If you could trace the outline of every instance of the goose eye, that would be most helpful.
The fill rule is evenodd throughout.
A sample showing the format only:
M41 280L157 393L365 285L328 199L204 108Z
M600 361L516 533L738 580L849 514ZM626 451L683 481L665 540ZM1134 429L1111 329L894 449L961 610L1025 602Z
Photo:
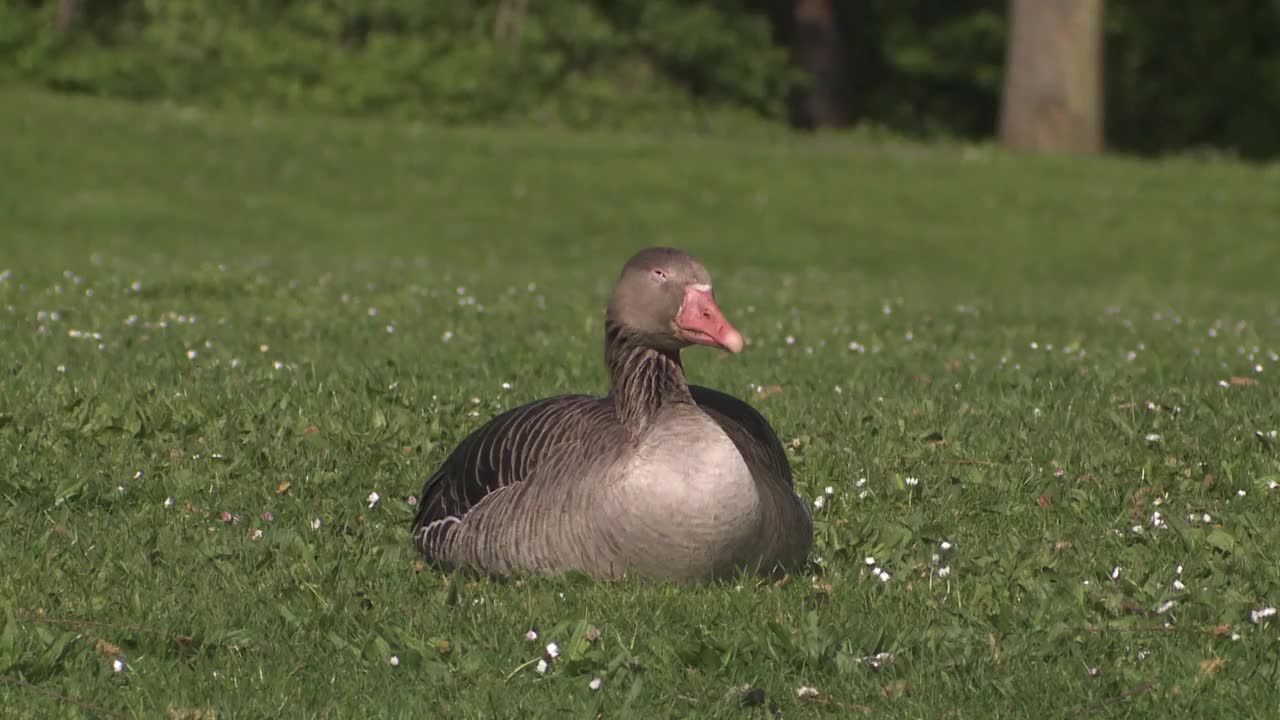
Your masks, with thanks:
M656 268L652 270L652 276L655 281L660 282L665 282L667 279L667 275L665 271L661 269Z

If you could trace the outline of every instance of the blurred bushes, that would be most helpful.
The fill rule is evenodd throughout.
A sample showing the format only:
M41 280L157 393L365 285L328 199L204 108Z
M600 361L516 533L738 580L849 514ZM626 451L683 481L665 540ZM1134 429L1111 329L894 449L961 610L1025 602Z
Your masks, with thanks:
M414 0L8 0L0 6L0 82L33 83L61 90L134 98L162 98L223 105L260 105L349 113L385 113L455 123L518 121L584 127L695 125L710 112L779 123L786 121L788 97L805 79L789 62L793 0L528 0L525 12L508 0L506 22L500 0L433 2ZM1137 153L1212 147L1259 158L1280 154L1280 1L1236 0L1191 11L1178 4L1107 0L1106 104L1108 144ZM994 132L1004 64L1005 0L831 0L845 53L847 88L841 93L853 121L921 137L988 137Z
M0 73L57 89L134 98L167 98L223 104L257 104L356 113L406 113L446 122L500 121L509 118L534 118L577 126L636 122L640 116L721 103L770 117L778 115L789 84L785 51L772 44L768 19L725 2L684 3L679 0L531 0L526 14L513 13L505 38L497 38L498 1L436 2L409 0L82 0L67 32L56 31L58 1L12 1L0 10Z
M1150 153L1172 150L1227 150L1255 158L1280 156L1280 0L1239 0L1190 6L1178 3L1151 3L1140 0L1107 0L1106 128L1109 142L1129 150Z

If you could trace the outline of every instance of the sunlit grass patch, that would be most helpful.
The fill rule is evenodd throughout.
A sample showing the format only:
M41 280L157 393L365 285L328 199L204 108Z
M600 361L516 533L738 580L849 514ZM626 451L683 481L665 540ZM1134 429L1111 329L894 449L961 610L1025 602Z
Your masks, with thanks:
M744 147L725 140L455 131L311 118L247 118L16 94L0 117L8 175L0 271L0 704L24 714L287 716L733 716L776 709L787 715L1261 715L1274 707L1280 538L1277 534L1280 343L1273 168L1013 158L982 149L871 147L831 140ZM492 580L433 572L413 553L407 532L423 479L463 435L500 410L553 393L600 391L604 296L621 262L641 244L685 245L708 261L721 305L750 342L742 356L687 352L690 378L750 400L778 429L817 524L813 566L782 584L747 578L698 588L580 578Z

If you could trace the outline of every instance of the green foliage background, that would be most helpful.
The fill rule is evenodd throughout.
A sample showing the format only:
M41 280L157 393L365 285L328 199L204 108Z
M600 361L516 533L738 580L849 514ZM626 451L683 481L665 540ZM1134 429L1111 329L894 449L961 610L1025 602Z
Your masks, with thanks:
M80 13L65 34L54 29L57 0L11 0L0 7L0 81L117 97L364 114L392 114L448 123L523 123L596 128L696 127L721 131L786 123L788 98L805 80L788 62L792 3L781 0L530 0L518 43L496 39L497 1L425 2L410 0L80 0ZM1239 0L1190 12L1181 4L1112 0L1106 3L1106 98L1108 143L1121 151L1155 153L1212 147L1252 157L1270 157L1280 151L1280 6L1273 0ZM853 0L836 3L838 25L848 48L851 115L859 123L919 137L987 137L995 128L1003 69L1006 26L1006 0Z

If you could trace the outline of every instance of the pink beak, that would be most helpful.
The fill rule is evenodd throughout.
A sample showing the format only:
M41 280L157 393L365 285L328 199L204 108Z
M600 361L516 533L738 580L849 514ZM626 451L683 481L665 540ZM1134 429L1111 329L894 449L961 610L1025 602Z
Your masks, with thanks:
M741 352L744 346L743 336L727 320L717 305L710 291L691 286L686 289L684 301L675 321L681 337L691 343L705 345L722 349L735 353Z

